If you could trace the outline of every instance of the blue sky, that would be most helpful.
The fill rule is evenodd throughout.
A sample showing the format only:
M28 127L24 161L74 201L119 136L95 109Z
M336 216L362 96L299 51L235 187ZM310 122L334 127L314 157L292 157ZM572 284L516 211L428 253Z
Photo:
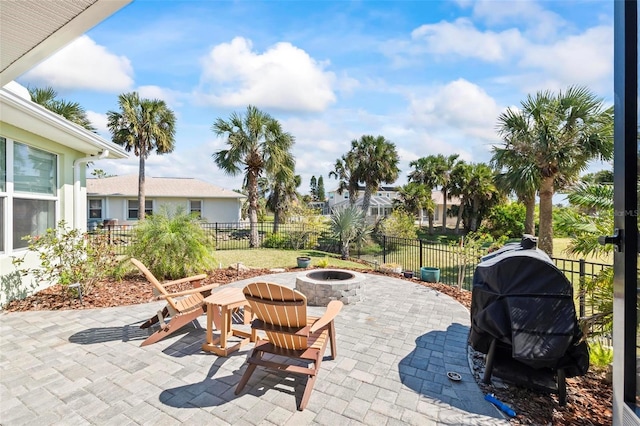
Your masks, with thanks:
M242 176L231 177L218 170L210 156L226 144L210 130L216 118L227 119L232 112L243 112L250 103L275 117L295 138L296 172L302 176L301 192L308 192L310 177L323 175L327 191L336 188L336 181L327 177L336 160L349 149L350 141L366 134L381 135L396 144L401 160L399 184L405 183L410 161L432 154L457 154L468 162L489 162L492 144L500 143L495 131L497 117L506 107L517 106L528 95L540 90L558 91L577 84L587 86L609 105L613 103L613 2L607 1L345 1L180 1L136 0L19 78L23 86L53 87L64 100L80 102L103 137L111 140L106 125L106 112L117 109L118 94L137 90L142 97L164 99L177 116L176 150L171 154L149 156L146 169L148 177L194 177L231 189L241 188ZM117 175L138 174L138 159L132 154L129 160L98 161L95 167ZM588 171L609 167L599 163Z

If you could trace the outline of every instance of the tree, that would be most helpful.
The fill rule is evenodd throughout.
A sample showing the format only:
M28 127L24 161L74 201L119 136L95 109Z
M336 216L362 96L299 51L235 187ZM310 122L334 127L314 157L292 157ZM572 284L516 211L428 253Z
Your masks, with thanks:
M277 233L279 228L279 224L284 222L287 216L287 212L291 211L298 198L297 188L301 185L301 177L298 175L294 175L293 164L289 164L282 167L274 174L267 199L267 205L274 213L273 233Z
M352 176L358 183L362 182L365 186L362 207L363 213L367 214L369 207L372 194L377 191L382 183L393 183L398 177L400 171L398 167L399 157L395 145L381 136L362 135L360 139L351 141L351 149L346 155L351 158L355 168L352 172Z
M176 117L172 110L168 108L164 100L154 99L140 99L138 92L132 92L119 95L118 102L120 111L107 111L108 122L107 126L112 135L113 142L123 146L127 152L133 151L139 159L138 202L138 218L142 221L145 217L145 161L154 149L156 153L160 155L172 152L175 146L175 133Z
M540 219L538 246L551 256L553 250L553 233L552 198L556 189L574 182L591 159L611 160L613 152L613 107L605 108L602 100L583 87L571 86L565 92L561 91L556 95L548 91L538 93L534 96L529 95L521 104L521 109L517 111L509 109L498 117L498 133L506 136L502 148L515 151L522 160L534 165L535 177L539 179L538 193L540 198Z
M524 233L532 235L535 235L535 216L536 194L540 184L540 177L535 164L527 159L526 154L519 151L507 148L493 146L493 156L491 162L498 173L495 176L495 186L506 194L514 193L519 201L523 203L525 207ZM520 119L516 116L504 116L508 121ZM512 138L508 131L503 134L503 138ZM508 111L507 114L514 113Z
M96 178L99 179L116 176L111 174L110 174L101 169L94 169L91 174Z
M334 166L334 170L329 172L329 176L339 180L337 193L342 195L345 190L348 191L349 197L349 205L354 206L358 196L358 181L355 173L356 169L356 163L354 158L345 154L341 158L337 159Z
M457 197L460 201L458 209L455 230L456 235L460 232L460 224L463 217L464 207L468 200L472 195L469 184L472 173L473 165L465 163L464 161L459 161L452 170L450 176L450 191L449 195Z
M613 170L601 170L594 173L590 173L582 176L581 180L586 183L605 184L613 184L614 180L613 179Z
M364 212L353 205L345 208L334 211L330 218L330 224L332 233L341 243L341 258L345 260L349 258L349 247L352 242L361 242L365 240L371 232L371 228L366 224Z
M451 187L450 176L452 170L457 163L459 155L455 154L447 156L440 154L436 155L432 155L418 159L409 163L410 167L414 167L414 169L409 175L410 181L423 183L432 190L439 186L443 195L443 232L446 232L447 206L448 193Z
M408 212L417 216L419 221L419 226L422 227L422 214L423 208L427 210L429 225L429 232L432 233L433 227L433 217L435 209L435 203L431 197L431 191L426 188L426 186L420 183L410 182L399 188L398 194L398 198L393 201L394 207L402 207Z
M313 201L316 201L317 199L317 181L315 176L312 176L310 180L310 194L311 196Z
M323 176L319 176L317 180L316 197L318 201L322 201L323 203L326 199L326 196L323 179Z
M88 118L85 109L76 102L69 102L62 99L57 99L58 94L53 88L49 87L45 88L28 88L32 101L44 107L49 110L62 116L66 119L85 128L90 131L96 132L96 129Z
M471 203L471 214L470 227L471 231L476 231L480 225L482 220L482 208L487 212L490 208L491 201L495 201L499 195L494 183L494 176L490 167L483 163L472 165L470 178L468 184L468 193Z
M249 105L244 116L234 112L227 121L219 117L212 126L213 132L219 136L226 135L228 148L215 152L213 158L218 167L226 173L232 176L236 176L244 170L244 186L248 193L250 232L250 247L258 247L257 215L258 207L258 180L264 172L275 176L284 164L293 164L291 150L294 143L294 137L290 134L283 131L279 122L266 113L253 106Z

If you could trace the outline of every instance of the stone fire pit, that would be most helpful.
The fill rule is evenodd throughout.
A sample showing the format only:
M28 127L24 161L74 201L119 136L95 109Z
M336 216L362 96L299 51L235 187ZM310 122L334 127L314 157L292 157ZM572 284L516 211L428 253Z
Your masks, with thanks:
M345 305L358 302L362 300L362 283L365 279L365 275L353 271L334 269L319 269L299 274L296 279L296 285L295 289L304 294L307 298L307 304L311 306L325 306L332 300L341 300Z

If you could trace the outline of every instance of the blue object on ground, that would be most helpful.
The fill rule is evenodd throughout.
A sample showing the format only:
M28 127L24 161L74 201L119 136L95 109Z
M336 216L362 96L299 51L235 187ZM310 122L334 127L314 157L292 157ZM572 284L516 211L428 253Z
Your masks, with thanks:
M435 283L439 282L440 276L440 270L439 268L429 267L421 267L421 280L423 281Z
M512 417L516 417L516 412L511 408L510 407L499 400L492 394L487 394L484 399L492 403L497 406L497 407L508 415Z

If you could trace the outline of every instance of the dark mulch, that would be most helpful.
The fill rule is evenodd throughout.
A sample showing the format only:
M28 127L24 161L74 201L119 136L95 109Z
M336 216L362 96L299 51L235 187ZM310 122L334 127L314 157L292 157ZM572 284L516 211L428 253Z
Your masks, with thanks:
M612 387L604 382L604 373L591 371L586 376L567 379L567 406L558 407L556 394L544 394L516 386L496 387L478 382L480 388L486 393L494 393L497 398L513 407L518 415L510 422L515 425L609 425L612 421ZM88 295L84 295L82 305L79 300L66 294L60 286L56 285L39 292L23 300L13 301L4 307L3 312L40 310L88 309L145 303L154 300L150 285L140 275L131 275L120 281L108 281L101 283ZM233 269L219 269L209 274L204 284L217 282L221 284L272 273L269 269L253 269L246 271L237 271ZM430 287L452 297L469 309L471 305L471 292L447 285L422 282L414 278L412 282ZM377 273L368 271L361 271L367 273ZM288 269L294 271L300 269Z

